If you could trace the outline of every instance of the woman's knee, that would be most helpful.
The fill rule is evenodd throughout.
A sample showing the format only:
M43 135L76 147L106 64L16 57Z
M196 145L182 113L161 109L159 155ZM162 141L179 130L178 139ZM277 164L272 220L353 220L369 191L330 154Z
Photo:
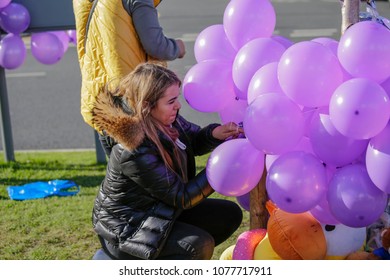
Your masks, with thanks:
M224 200L220 201L218 206L221 212L225 213L219 217L220 221L234 228L238 228L240 225L242 221L243 217L243 212L240 206L234 202L232 201L227 200Z
M234 220L236 224L237 227L239 227L242 221L243 217L243 212L241 208L236 203L232 202L233 205L230 207L232 207L231 214L233 218L232 220Z
M208 260L212 258L214 250L215 244L214 239L211 235L206 232L200 236L189 236L189 238L185 240L180 240L181 245L186 251L190 253L191 259L198 260Z

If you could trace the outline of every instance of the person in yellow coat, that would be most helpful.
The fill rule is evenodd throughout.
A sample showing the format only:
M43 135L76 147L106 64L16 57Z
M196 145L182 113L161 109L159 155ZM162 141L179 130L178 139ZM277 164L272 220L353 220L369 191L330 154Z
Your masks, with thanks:
M75 17L77 37L77 48L82 80L81 91L81 113L85 122L95 129L97 128L92 121L92 111L97 95L108 82L114 89L120 79L134 69L138 64L152 61L167 66L166 61L170 61L184 56L186 51L183 41L166 37L159 23L156 7L162 0L73 0L73 6ZM106 137L100 137L105 153L110 145ZM99 131L101 136L103 132Z

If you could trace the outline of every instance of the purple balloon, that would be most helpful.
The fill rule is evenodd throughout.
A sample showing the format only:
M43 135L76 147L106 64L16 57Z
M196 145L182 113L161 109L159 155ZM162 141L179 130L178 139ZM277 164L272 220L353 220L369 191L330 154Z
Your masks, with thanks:
M286 49L293 45L294 43L290 40L287 38L283 36L275 35L274 35L270 37L272 38L272 39L282 44Z
M69 45L69 37L66 31L53 31L49 33L51 33L55 35L61 42L63 46L64 52L64 54L67 50Z
M271 200L281 209L287 212L294 213L300 213L308 211L317 205L323 198L326 192L327 182L325 168L321 162L311 154L299 151L293 151L281 155L271 166L268 172L266 180L266 186L267 192Z
M0 0L0 9L4 8L5 7L10 4L11 0Z
M252 144L258 149L268 154L281 154L294 148L302 138L304 131L304 120L301 111L297 105L283 94L279 94L267 93L259 96L249 105L245 115L244 122L245 134Z
M388 29L382 25L373 21L361 21L349 27L341 37L338 49L338 57L341 64L353 77L358 77L367 78L380 83L390 77L390 64L387 62L390 61L390 33Z
M66 31L69 37L69 42L75 44L77 44L77 34L76 30L68 30Z
M340 167L350 163L358 158L362 154L365 152L368 144L368 140L358 140L347 137L341 134L333 125L328 114L318 113L317 111L312 118L309 131L309 136L311 140L313 150L315 153L324 163Z
M325 164L326 171L327 177L328 182L332 179L334 174L339 167L333 166L334 165Z
M243 123L245 115L246 110L248 106L247 102L245 100L241 100L235 97L231 99L231 100L219 113L222 123L234 122L235 123L240 124L238 123Z
M310 139L307 137L302 137L298 144L292 149L285 152L297 151L301 151L315 155L314 154L314 153L311 146ZM271 166L276 159L280 157L280 155L278 155L266 154L266 160L265 165L266 163L266 169L269 170Z
M390 98L390 78L389 78L380 84L382 87L386 92L389 98Z
M339 43L337 40L330 38L324 37L320 37L312 40L311 41L319 43L330 49L335 55L336 56L337 56ZM348 73L340 63L339 64L343 74L343 82L352 78L351 74Z
M53 34L49 32L44 32L42 33L33 33L31 36L31 50L32 54L35 58L35 59L43 64L51 65L57 63L62 57L64 53L63 45L62 44L58 37Z
M237 196L236 199L240 206L244 209L248 211L250 211L250 192L247 193L240 196Z
M12 3L0 10L0 27L6 31L6 32L15 34L19 34L25 31L28 27L30 23L30 15L27 9L23 5L16 3Z
M207 163L206 171L207 178L212 188L219 193L226 196L240 196L252 190L259 181L264 170L264 153L255 149L247 139L234 139L225 142L218 146L211 154Z
M314 115L319 114L317 113L324 110L328 111L328 107L313 108L309 107L303 107L302 110L302 114L304 118L305 126L304 136L305 136L309 137L310 127L311 121L314 116Z
M341 223L350 227L364 227L368 226L377 220L383 213L387 205L388 195L377 188L371 180L364 165L360 164L353 164L337 169L333 177L329 183L327 198L331 212L336 219Z
M353 139L368 139L374 136L384 129L389 120L390 114L390 103L389 98L384 89L378 84L370 79L362 78L354 78L343 83L336 89L329 103L329 112L331 120L336 129L342 134Z
M183 83L183 95L189 105L194 109L203 112L220 112L231 100L235 98L235 95L231 69L231 63L225 60L206 60L192 66L185 76Z
M324 37L321 37L313 39L311 41L319 43L330 49L336 56L337 54L337 53L339 42L336 40L332 38Z
M272 62L263 66L257 70L251 79L248 88L248 92L247 101L249 105L257 96L262 94L269 93L284 93L280 87L277 75L278 62Z
M278 73L279 83L284 93L298 104L308 107L312 107L327 106L334 91L343 81L343 74L338 61L337 57L333 54L331 50L319 43L308 41L304 41L295 44L286 50L280 59L278 66Z
M8 34L0 40L0 64L3 68L11 70L20 67L24 63L26 56L26 48L24 43L22 39L19 35L12 34Z
M256 38L265 37L270 37L274 31L276 20L276 14L271 2L267 0L231 0L225 8L223 19L223 23L226 34L234 48L238 50L248 42Z
M320 202L320 203L311 209L310 212L316 220L320 222L321 224L334 225L340 224L340 223L333 215L330 210L329 205L326 198L326 194L323 198Z
M219 59L233 61L236 54L236 51L231 44L226 35L224 28L222 24L217 24L208 27L200 32L195 42L194 48L194 52L197 63L209 59Z
M247 93L249 84L255 72L265 65L272 62L277 62L285 51L285 47L281 44L270 38L258 38L249 42L242 47L237 53L233 63L233 80L238 90L236 93L237 97L241 99L247 99Z
M374 184L381 190L386 193L390 194L390 134L390 123L388 123L384 130L383 130L377 135L370 140L367 150L366 155L366 167L369 175Z

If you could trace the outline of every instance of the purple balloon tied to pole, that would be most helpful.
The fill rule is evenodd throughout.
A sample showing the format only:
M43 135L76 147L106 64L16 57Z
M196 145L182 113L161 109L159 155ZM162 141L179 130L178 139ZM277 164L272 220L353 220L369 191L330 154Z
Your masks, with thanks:
M77 35L76 30L67 30L67 33L69 37L69 42L75 44L77 44Z
M30 16L29 12L23 5L16 3L12 3L0 10L0 27L9 33L18 34L23 33L28 27L30 23Z
M69 37L66 31L53 31L49 33L51 33L55 35L61 42L63 46L64 52L64 54L67 50L69 45L69 41L70 41Z
M58 37L53 34L49 32L44 32L40 33L33 33L31 37L31 50L32 54L35 58L35 59L43 64L51 65L57 63L62 57L64 53L63 45Z
M12 34L8 34L0 40L0 65L4 68L10 70L15 69L19 67L24 63L26 56L26 48L24 43L22 39L19 35Z

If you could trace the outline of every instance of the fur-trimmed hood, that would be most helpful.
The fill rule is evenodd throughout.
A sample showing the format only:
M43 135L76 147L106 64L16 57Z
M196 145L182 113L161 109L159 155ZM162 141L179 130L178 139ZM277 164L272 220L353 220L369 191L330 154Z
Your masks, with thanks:
M107 91L103 91L97 96L92 113L92 121L95 127L100 131L104 131L116 141L129 150L132 150L138 147L143 141L145 137L145 134L139 119L123 108L122 102L115 99L119 98L113 96Z

